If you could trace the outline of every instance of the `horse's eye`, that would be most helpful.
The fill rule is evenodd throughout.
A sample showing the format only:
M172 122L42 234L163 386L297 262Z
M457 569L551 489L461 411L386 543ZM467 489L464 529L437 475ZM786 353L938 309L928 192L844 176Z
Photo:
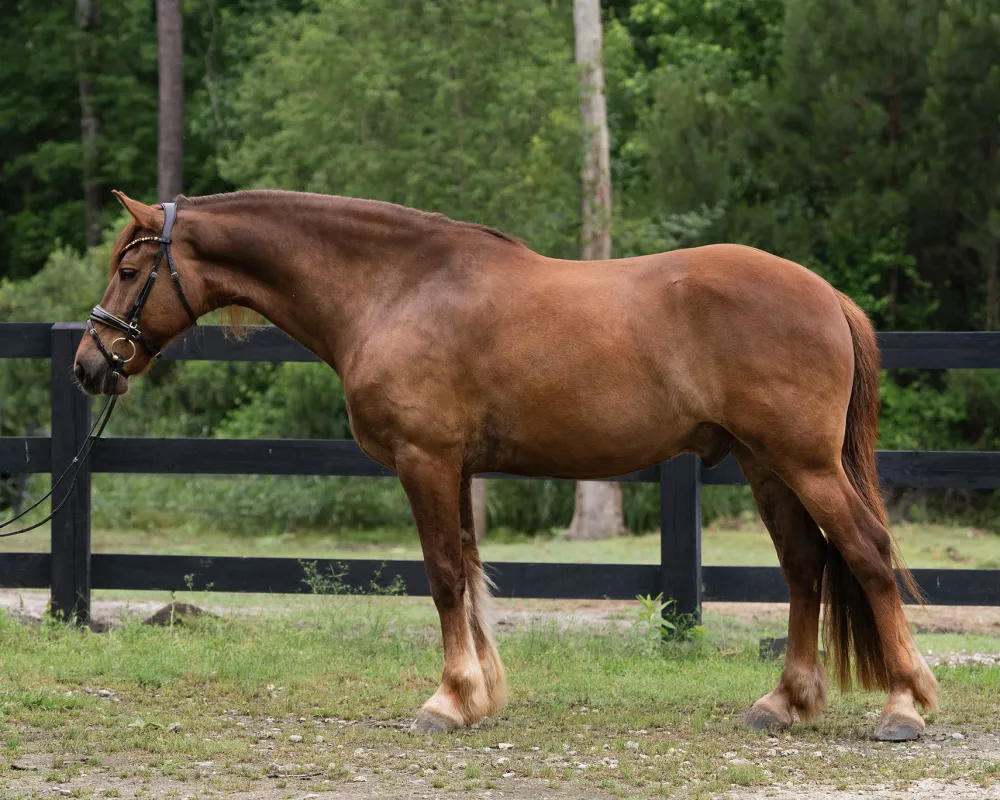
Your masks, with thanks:
M122 280L130 280L136 277L138 270L128 267L121 267L119 270L119 274Z

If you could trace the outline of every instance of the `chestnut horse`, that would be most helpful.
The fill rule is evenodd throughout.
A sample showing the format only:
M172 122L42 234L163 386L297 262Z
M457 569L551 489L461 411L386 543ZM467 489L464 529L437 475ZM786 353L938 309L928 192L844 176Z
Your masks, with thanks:
M171 244L182 294L166 279L152 285L137 325L154 352L189 328L193 319L221 306L246 306L264 316L331 366L341 378L354 437L367 455L398 474L411 505L442 630L444 662L441 684L418 712L415 729L436 732L468 725L495 713L505 701L506 681L487 617L489 590L473 534L469 480L479 471L588 480L628 473L689 451L711 466L734 452L777 550L790 595L788 654L777 688L754 703L747 720L755 728L778 729L819 716L827 703L827 681L817 644L821 602L826 606L824 639L839 682L849 687L853 669L861 685L889 692L875 735L890 740L918 738L925 725L914 704L936 707L937 683L911 640L894 574L894 550L878 488L875 464L879 357L872 327L861 309L817 275L787 260L741 245L716 245L620 260L579 262L546 258L497 230L377 201L277 191L254 191L178 200ZM117 239L102 313L125 317L149 276L166 212L115 193L132 217ZM129 376L144 373L153 359L144 348L132 348L126 370L115 373L109 353L125 350L119 330L95 313L95 334L83 337L74 372L90 393L125 393Z

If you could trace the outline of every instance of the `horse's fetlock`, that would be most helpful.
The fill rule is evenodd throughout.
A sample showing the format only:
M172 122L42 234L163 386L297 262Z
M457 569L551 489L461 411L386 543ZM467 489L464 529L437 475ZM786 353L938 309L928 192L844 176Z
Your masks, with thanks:
M803 721L813 721L827 708L828 684L826 672L823 666L818 661L809 667L787 664L782 674L781 684L786 691L790 701Z

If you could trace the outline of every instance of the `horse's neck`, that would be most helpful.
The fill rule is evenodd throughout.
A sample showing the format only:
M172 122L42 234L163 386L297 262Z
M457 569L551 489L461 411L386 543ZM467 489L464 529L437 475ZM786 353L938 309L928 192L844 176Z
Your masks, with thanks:
M214 263L209 290L217 305L244 305L257 312L339 369L364 327L366 320L414 279L414 269L425 268L429 260L419 257L429 233L418 226L419 220L395 220L375 207L353 206L344 200L342 206L303 203L300 209L276 208L265 203L207 207L210 233L204 236L210 259Z

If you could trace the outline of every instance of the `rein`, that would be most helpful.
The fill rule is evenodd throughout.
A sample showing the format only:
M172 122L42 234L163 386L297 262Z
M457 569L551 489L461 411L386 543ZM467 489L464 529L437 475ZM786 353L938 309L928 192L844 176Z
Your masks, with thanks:
M73 495L80 470L88 457L95 442L100 439L115 407L118 397L109 394L82 447L63 472L52 485L47 493L26 509L0 525L0 530L5 528L24 517L53 495L55 491L72 470L71 482L65 495L55 508L41 521L14 531L0 533L0 539L25 533L35 529L50 521L63 507Z
M94 307L85 328L110 366L105 382L113 375L129 376L124 366L136 355L135 341L139 343L151 358L158 358L162 351L142 335L138 326L141 314L157 278L159 266L165 257L180 300L192 323L196 325L197 321L184 292L172 257L170 236L177 214L176 203L163 203L164 225L160 235L135 239L123 248L122 255L131 248L150 241L159 242L159 248L150 273L128 314L123 319L109 312L98 304ZM117 402L117 395L108 395L81 448L47 493L29 507L0 525L0 531L21 519L51 497L67 476L72 472L69 488L57 506L41 521L14 531L0 533L0 539L32 531L50 521L64 506L73 495L79 473L94 445L102 436ZM94 327L95 321L123 333L106 348ZM130 344L132 349L127 359L114 351L115 345L122 341Z

